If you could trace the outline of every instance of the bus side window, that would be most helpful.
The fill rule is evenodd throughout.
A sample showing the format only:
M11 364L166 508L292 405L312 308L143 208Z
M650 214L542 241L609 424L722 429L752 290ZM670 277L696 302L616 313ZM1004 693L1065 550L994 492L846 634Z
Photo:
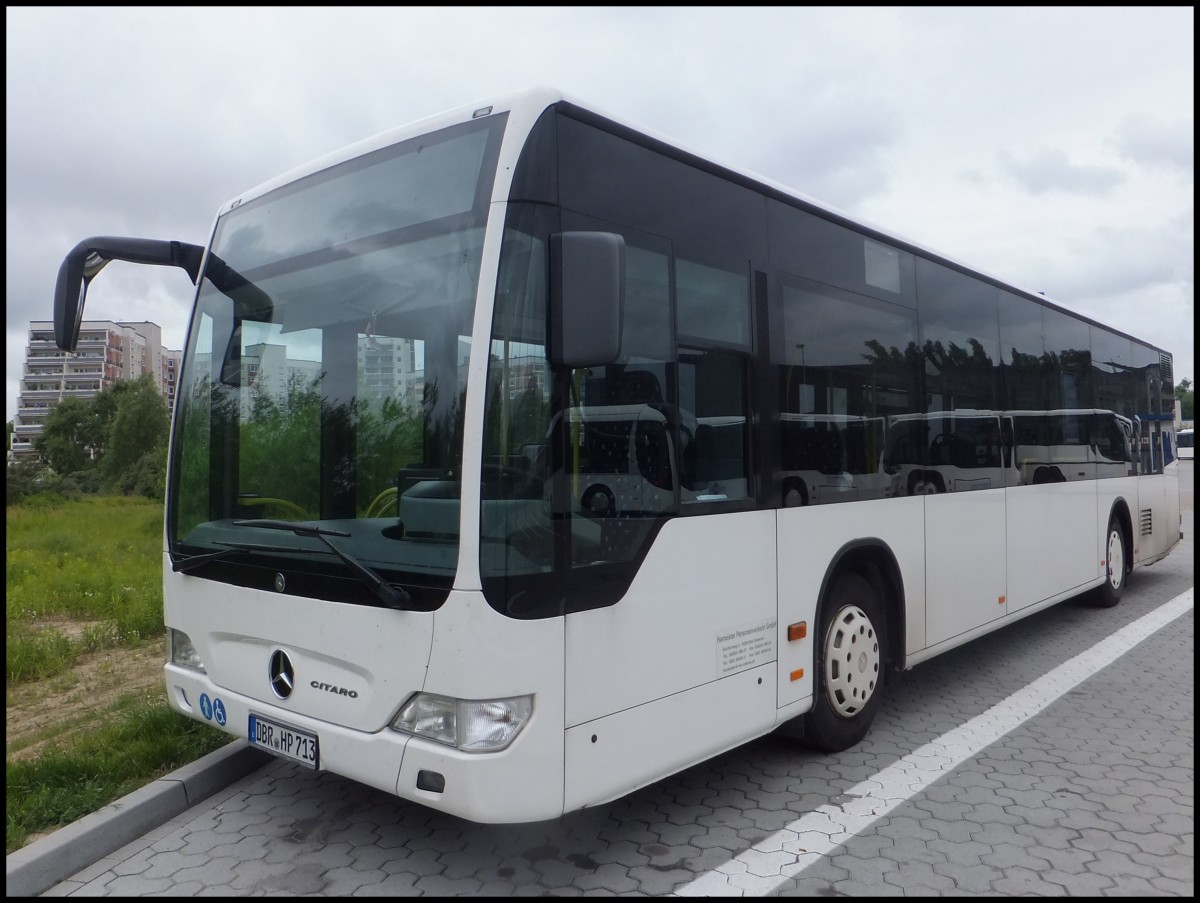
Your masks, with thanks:
M681 407L690 413L683 420L695 422L694 430L683 452L684 462L682 466L683 488L696 493L688 500L707 502L748 497L749 467L746 406L746 355L727 351L680 349Z
M1109 461L1125 462L1129 460L1129 454L1125 436L1119 425L1112 418L1101 415L1096 415L1093 425L1093 440L1098 454Z
M637 464L642 477L655 487L666 490L674 490L674 482L670 442L665 425L652 421L639 421L636 428L635 443Z
M697 262L676 257L676 321L681 443L685 443L687 462L682 468L689 480L683 484L685 501L707 503L750 497L750 468L748 422L748 379L751 345L750 271L746 262L720 261Z

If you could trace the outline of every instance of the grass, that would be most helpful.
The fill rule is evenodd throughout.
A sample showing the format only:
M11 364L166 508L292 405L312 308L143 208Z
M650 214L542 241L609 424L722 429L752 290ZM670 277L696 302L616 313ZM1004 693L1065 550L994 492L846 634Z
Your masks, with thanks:
M181 716L169 708L163 693L147 698L131 694L120 699L114 710L96 729L75 733L69 743L49 745L36 759L6 762L6 845L8 853L25 845L32 835L66 825L173 770L225 745L231 738L209 727Z
M65 825L229 742L230 736L170 710L162 680L153 681L162 661L162 503L138 498L85 497L6 508L6 690L9 724L6 746L6 845L8 853L25 845L33 836ZM133 690L121 683L126 676L120 667L108 673L95 661L106 657L124 664L139 654L150 663L150 675ZM38 723L30 730L13 730L14 714Z
M164 633L162 614L162 503L136 498L89 497L52 506L13 506L6 510L6 683L10 685L40 679L70 668L80 654L102 648L134 645ZM87 626L78 636L70 636L52 626L55 618L84 622Z

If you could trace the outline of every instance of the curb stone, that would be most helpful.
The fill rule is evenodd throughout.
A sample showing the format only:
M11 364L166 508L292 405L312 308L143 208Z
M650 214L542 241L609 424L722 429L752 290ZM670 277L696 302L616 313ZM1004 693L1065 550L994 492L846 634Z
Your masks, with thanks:
M236 740L219 749L16 851L6 856L6 896L35 896L176 816L274 759L270 754L250 747L244 740Z

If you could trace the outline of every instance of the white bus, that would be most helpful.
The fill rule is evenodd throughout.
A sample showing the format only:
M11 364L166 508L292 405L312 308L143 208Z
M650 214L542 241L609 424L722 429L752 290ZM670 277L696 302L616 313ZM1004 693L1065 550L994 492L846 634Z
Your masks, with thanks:
M919 495L995 488L1017 484L1011 469L1012 455L1007 453L1010 444L1004 442L1004 427L1011 424L1011 418L1000 411L955 410L924 414L899 415L890 420L883 467L893 478L893 494Z
M887 425L884 418L855 417L833 414L810 414L783 412L780 416L781 442L781 468L783 503L785 507L813 504L824 504L855 499L881 498L895 493L899 477L886 471L882 453Z
M164 544L165 619L171 646L164 673L172 707L308 768L331 771L466 819L496 823L538 820L606 802L778 728L821 750L845 750L866 735L890 676L1018 618L1089 590L1100 605L1116 604L1132 570L1165 557L1179 539L1178 467L1152 452L1093 478L1009 485L957 476L970 491L888 491L882 423L928 424L949 411L1109 411L1161 431L1172 388L1171 355L914 244L845 217L781 186L716 163L553 92L536 90L451 112L365 141L236 196L219 209L207 245L106 237L83 240L64 260L54 301L58 344L74 349L87 285L108 260L181 266L197 285L171 436ZM790 445L805 418L858 438L825 467L856 491L813 490L823 504L794 504L784 484L812 462ZM603 500L587 489L626 476ZM1014 454L1001 428L999 454Z
M1134 422L1112 411L1099 409L1063 409L1046 411L1024 410L1004 411L953 410L919 415L901 415L891 419L882 466L892 479L889 494L919 495L1136 475L1133 459L1136 438Z
M1188 460L1194 460L1194 430L1190 428L1180 430L1177 434L1177 454L1179 459Z

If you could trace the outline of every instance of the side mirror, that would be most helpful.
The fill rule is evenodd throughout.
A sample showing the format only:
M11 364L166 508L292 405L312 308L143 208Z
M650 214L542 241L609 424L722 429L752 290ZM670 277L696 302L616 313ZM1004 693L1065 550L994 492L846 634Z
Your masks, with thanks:
M74 351L77 344L83 313L86 291L90 282L108 262L115 259L144 264L178 266L186 270L194 285L198 280L203 248L182 242L114 237L93 237L80 242L65 257L59 269L54 298L54 324L56 344L64 351Z
M594 232L564 232L550 235L550 270L549 356L552 366L574 369L614 363L619 358L623 316L625 275L625 249L623 237L614 233Z

